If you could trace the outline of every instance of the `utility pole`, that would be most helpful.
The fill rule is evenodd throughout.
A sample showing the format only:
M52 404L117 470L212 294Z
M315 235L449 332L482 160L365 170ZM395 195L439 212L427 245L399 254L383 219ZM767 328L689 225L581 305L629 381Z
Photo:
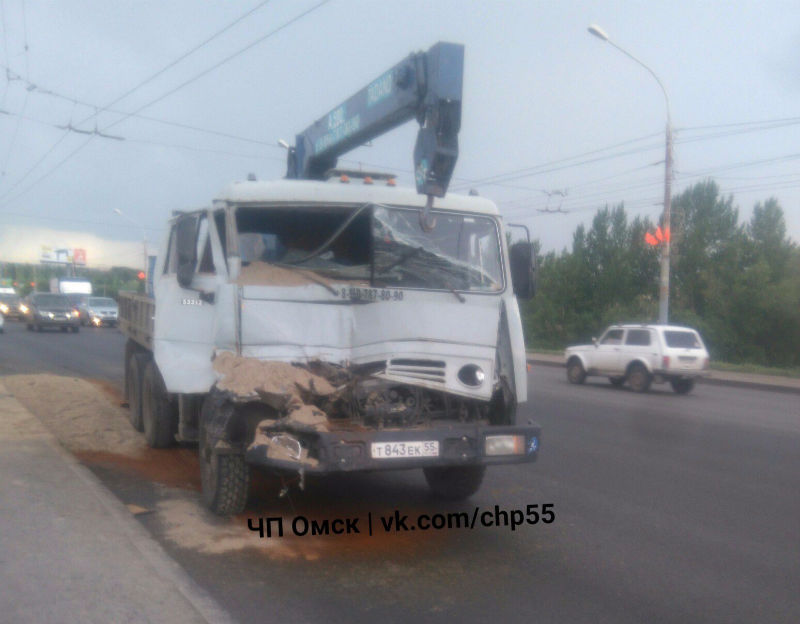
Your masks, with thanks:
M658 323L667 325L669 318L670 252L671 228L671 189L673 158L673 141L669 99L664 85L652 69L632 54L612 41L602 28L593 24L588 27L589 33L608 43L630 58L649 72L656 81L661 89L665 99L667 120L666 121L666 139L664 197L664 206L662 227L664 231L660 268L659 291L659 314Z

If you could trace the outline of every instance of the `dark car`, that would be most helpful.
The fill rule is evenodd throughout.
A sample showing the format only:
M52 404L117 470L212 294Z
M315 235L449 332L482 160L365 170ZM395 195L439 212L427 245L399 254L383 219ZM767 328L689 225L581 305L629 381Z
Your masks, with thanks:
M6 318L21 318L22 314L19 307L21 302L20 298L17 294L4 293L0 293L0 315Z
M79 330L79 318L68 298L62 294L48 293L33 293L28 298L26 305L25 321L27 325L27 329L40 331L46 327L59 327L63 331L73 330L76 334Z

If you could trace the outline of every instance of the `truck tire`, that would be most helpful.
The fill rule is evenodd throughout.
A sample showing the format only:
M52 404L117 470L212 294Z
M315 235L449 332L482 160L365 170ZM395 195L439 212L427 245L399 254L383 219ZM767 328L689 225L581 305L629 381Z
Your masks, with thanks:
M215 453L208 435L208 422L217 404L210 396L205 400L201 411L198 446L201 477L201 500L203 505L215 514L221 516L228 516L242 513L245 509L249 493L250 479L250 468L245 462L243 453Z
M426 480L432 492L438 497L448 500L456 501L465 499L477 492L481 485L485 474L486 467L482 465L473 466L432 467L423 469Z
M145 366L142 382L141 403L142 423L146 441L151 448L167 448L174 445L178 422L176 406L169 398L165 385L154 361L150 359Z
M126 393L129 406L129 420L134 429L138 431L143 431L142 416L142 389L143 373L147 358L147 354L139 352L135 352L130 355L128 359L126 379Z
M674 392L681 395L685 395L691 392L695 384L695 379L672 379L670 382Z
M586 378L586 371L578 358L571 358L567 364L567 378L570 383L575 384L583 384Z
M652 382L652 376L645 367L645 366L639 363L634 363L629 368L627 377L629 385L634 392L643 393L648 391Z

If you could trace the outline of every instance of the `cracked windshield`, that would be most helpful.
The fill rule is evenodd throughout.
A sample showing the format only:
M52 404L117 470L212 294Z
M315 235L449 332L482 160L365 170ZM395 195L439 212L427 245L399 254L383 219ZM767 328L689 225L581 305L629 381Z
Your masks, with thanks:
M496 292L502 290L503 282L497 228L491 218L435 213L436 227L429 233L423 232L419 222L419 211L376 207L374 211L373 233L374 249L374 279L380 286Z
M238 217L240 245L245 271L251 263L267 263L290 269L298 269L344 280L372 281L374 286L482 292L497 292L503 290L503 274L496 223L488 217L436 213L436 227L428 234L419 227L419 209L372 206L372 226L370 230L370 206L363 206L346 213L336 209L314 210L310 208L282 211L241 210Z

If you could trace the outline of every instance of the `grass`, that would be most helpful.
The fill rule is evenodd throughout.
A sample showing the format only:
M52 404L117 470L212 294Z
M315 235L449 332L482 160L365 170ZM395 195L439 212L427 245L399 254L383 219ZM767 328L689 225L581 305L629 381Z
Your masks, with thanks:
M800 378L800 367L774 367L755 364L722 362L712 361L710 365L711 369L730 372L736 372L786 377L793 378Z

